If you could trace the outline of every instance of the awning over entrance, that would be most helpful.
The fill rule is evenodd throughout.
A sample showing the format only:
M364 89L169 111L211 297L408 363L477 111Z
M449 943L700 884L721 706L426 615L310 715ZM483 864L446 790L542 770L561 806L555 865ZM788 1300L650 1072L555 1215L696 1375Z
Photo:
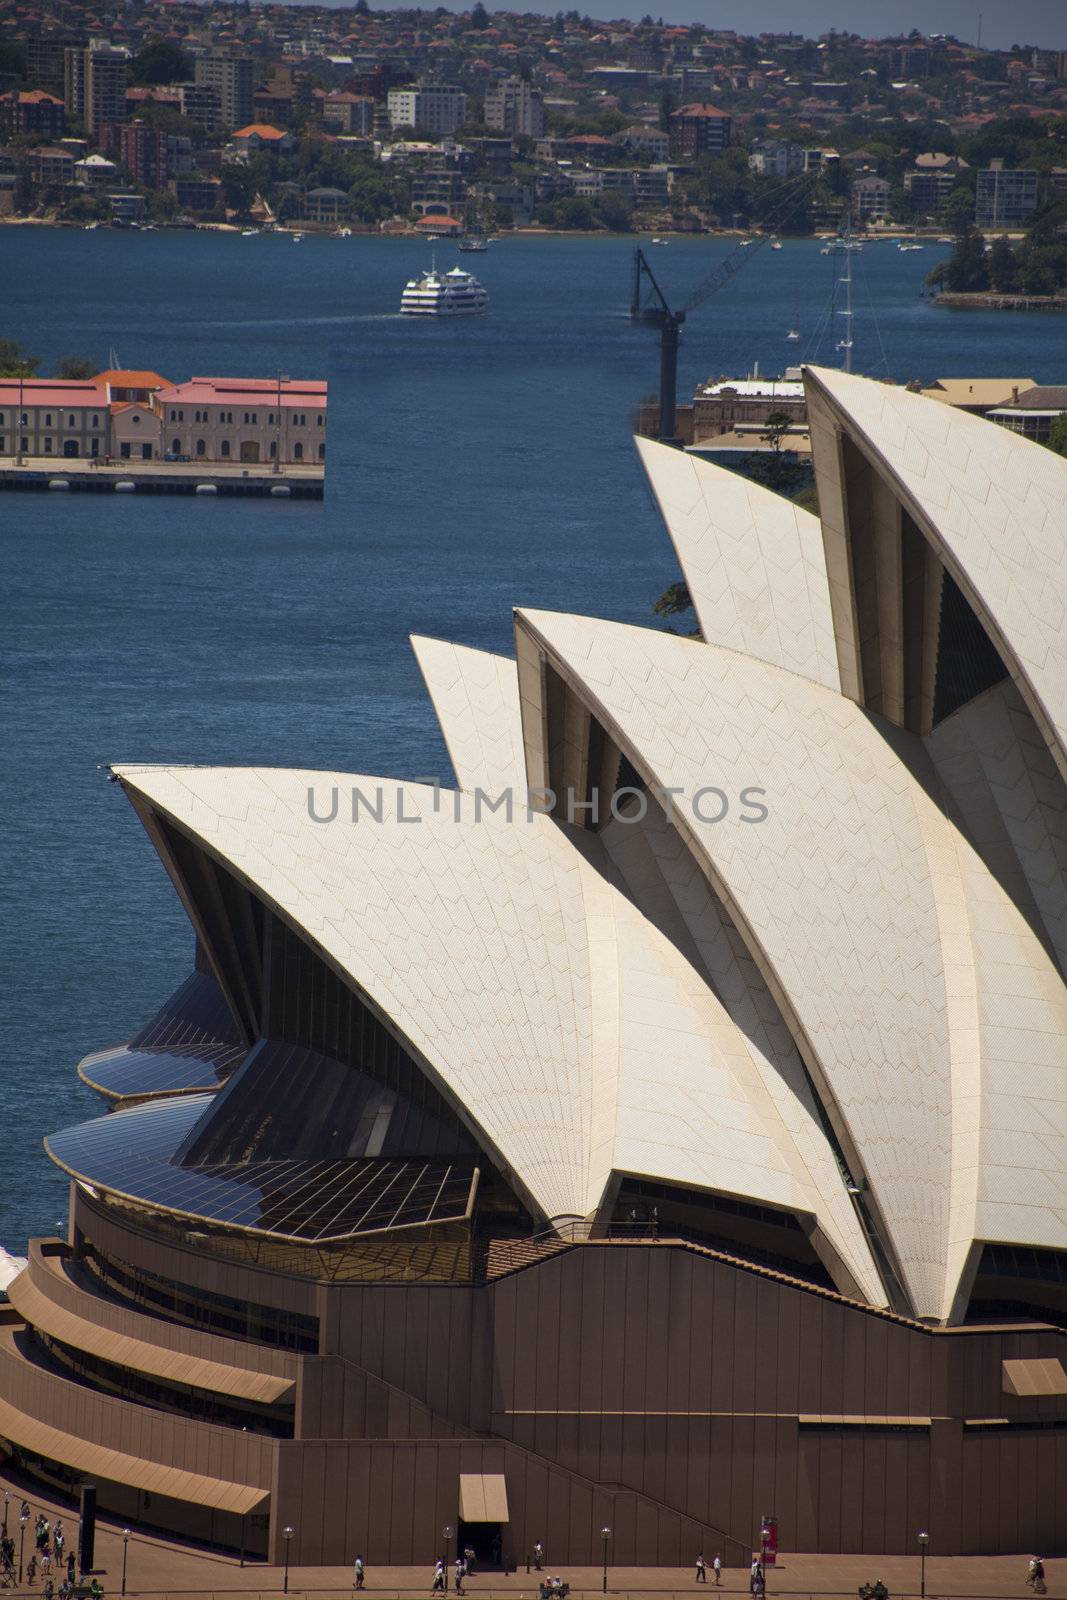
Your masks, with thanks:
M505 1478L502 1474L459 1474L459 1516L462 1521L474 1523L508 1523L509 1517Z
M1067 1394L1067 1374L1059 1357L1042 1358L1011 1359L1002 1361L1003 1379L1002 1390L1020 1397L1031 1397Z

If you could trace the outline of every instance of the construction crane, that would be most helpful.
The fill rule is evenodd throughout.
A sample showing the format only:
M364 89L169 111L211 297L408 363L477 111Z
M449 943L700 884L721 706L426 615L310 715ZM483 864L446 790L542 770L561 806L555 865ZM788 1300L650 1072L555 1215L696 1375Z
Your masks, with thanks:
M677 365L680 330L687 317L721 289L774 239L774 231L772 226L752 239L739 241L729 255L706 275L680 311L672 311L642 249L634 250L630 316L632 320L660 327L660 394L658 438L660 442L676 445ZM815 178L810 173L790 183L779 197L776 215L780 216L813 185ZM646 280L652 292L651 302L642 302L642 287Z

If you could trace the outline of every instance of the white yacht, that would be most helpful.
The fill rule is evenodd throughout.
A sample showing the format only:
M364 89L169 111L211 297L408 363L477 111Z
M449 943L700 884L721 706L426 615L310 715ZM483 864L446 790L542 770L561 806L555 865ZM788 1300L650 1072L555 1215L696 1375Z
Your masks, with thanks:
M472 274L457 266L447 272L438 271L435 264L428 273L408 281L402 295L400 312L407 315L444 316L482 313L487 309L488 298L486 290Z

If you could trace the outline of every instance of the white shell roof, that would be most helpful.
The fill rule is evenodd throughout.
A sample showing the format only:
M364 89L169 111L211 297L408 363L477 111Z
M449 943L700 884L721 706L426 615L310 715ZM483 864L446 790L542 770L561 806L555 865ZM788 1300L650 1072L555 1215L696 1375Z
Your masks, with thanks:
M814 1215L857 1282L878 1299L877 1277L851 1210L827 1203L825 1173L813 1179L789 1125L790 1111L765 1091L747 1041L683 954L625 895L597 842L540 814L476 812L473 796L353 775L268 769L122 767L114 769L128 789L174 821L235 871L311 939L398 1028L439 1086L546 1217L584 1216L596 1209L612 1170L670 1179ZM374 804L382 792L382 819L349 820L353 785ZM328 816L335 787L339 813L331 823L309 816L309 788L319 816Z
M918 1314L946 1316L973 1237L1067 1239L1067 1197L1040 1149L1027 1158L1016 1126L1039 1115L1037 1101L1050 1098L1067 1119L1067 1015L1062 979L1022 916L927 790L937 785L918 740L898 737L846 699L800 677L699 641L593 619L520 610L516 625L530 633L653 785L674 790L677 825L743 933L862 1164ZM769 815L761 824L702 821L690 799L711 784L733 799L758 784ZM1040 1089L1017 1081L1013 1111L1004 1100L1013 1052L1016 1078L1024 1060L1045 1063ZM1046 1166L1048 1184L1032 1188L1042 1220L1025 1212L1030 1163ZM702 800L705 817L720 809L718 800Z
M745 477L651 440L637 439L637 449L685 576L704 639L761 659L838 690L840 682L820 524L815 516Z
M1000 649L1067 781L1067 460L1005 428L945 404L898 388L829 369L805 368L814 407L827 406L903 498Z
M436 711L460 788L471 792L479 788L493 797L510 787L525 794L526 780L516 665L513 659L431 638L412 636L411 642Z

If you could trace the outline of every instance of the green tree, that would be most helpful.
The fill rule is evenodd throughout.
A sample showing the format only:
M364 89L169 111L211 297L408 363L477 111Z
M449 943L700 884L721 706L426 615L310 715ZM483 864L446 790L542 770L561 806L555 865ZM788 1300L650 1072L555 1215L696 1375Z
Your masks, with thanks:
M651 609L654 616L668 621L667 632L676 633L676 629L669 625L669 619L685 616L694 610L692 598L687 584L683 581L671 584L654 602ZM700 630L697 625L688 630L690 637L700 637Z
M1048 444L1049 448L1063 457L1067 457L1067 413L1061 413L1052 423Z
M633 207L628 197L617 191L607 191L600 196L596 203L596 212L599 220L606 229L613 232L630 232L632 227Z
M9 339L0 339L0 377L8 378L15 377L32 377L36 372L39 365L38 358L29 356L16 341Z
M973 192L966 184L957 184L950 192L943 206L943 218L947 226L957 231L964 229L973 223L975 209Z
M487 29L490 25L490 20L485 7L480 0L476 0L470 16L470 26L480 31Z
M1020 274L1019 263L1014 249L1006 238L998 237L993 243L988 260L989 275L992 287L997 291L1003 293L1015 292L1019 288Z
M957 236L952 256L945 265L943 280L946 288L955 293L979 292L988 289L990 276L983 238L972 226L967 228Z
M558 201L553 209L556 223L560 228L571 230L589 230L595 226L595 217L589 201L576 196L567 196Z
M84 358L68 357L60 361L56 369L56 376L62 380L75 381L83 381L93 378L99 369L98 365L92 361Z
M140 85L166 84L185 81L191 78L193 70L191 59L176 45L166 40L156 39L149 42L133 59L130 65L130 81Z

